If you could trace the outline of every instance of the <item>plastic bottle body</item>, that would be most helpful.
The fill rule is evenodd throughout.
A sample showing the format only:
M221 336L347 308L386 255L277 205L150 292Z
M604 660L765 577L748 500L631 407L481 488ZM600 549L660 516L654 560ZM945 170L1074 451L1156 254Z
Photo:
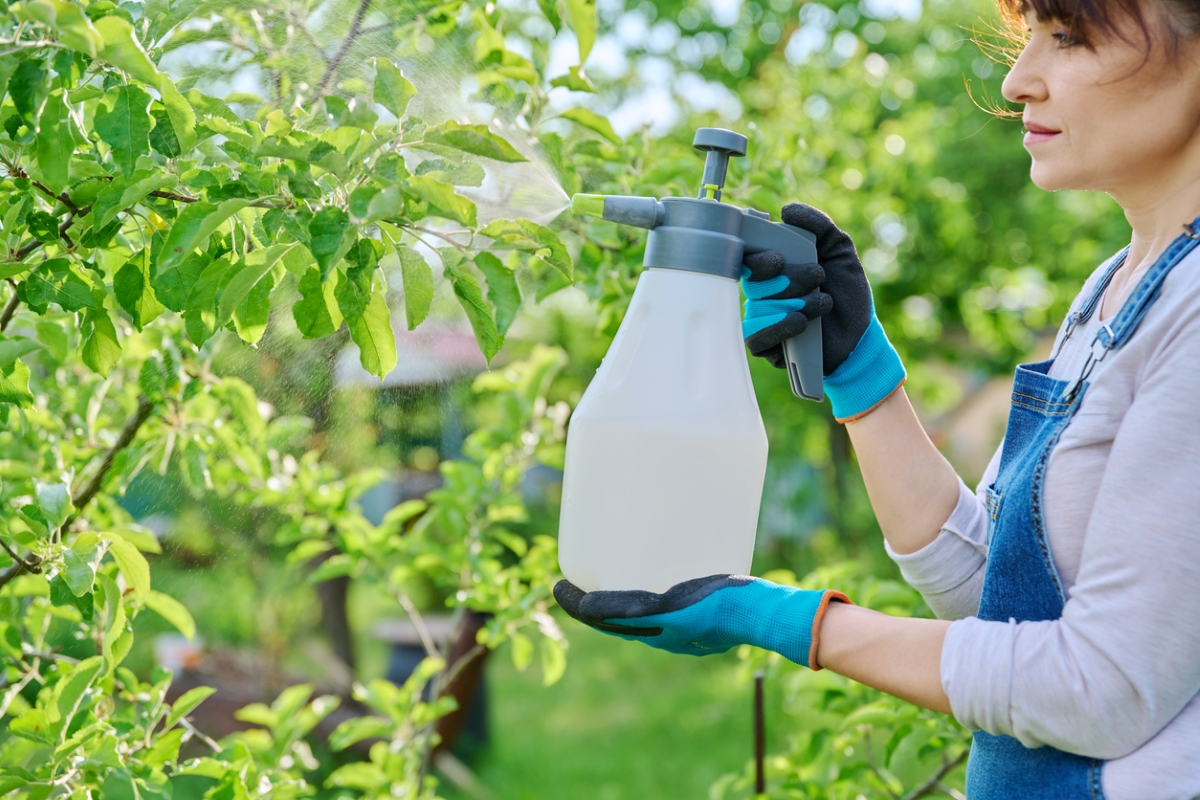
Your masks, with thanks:
M559 541L559 563L567 578L584 590L642 589L660 592L681 581L721 573L746 573L750 569L767 456L767 439L753 390L740 330L739 291L734 280L678 270L647 269L640 278L625 319L605 359L572 417L568 436Z

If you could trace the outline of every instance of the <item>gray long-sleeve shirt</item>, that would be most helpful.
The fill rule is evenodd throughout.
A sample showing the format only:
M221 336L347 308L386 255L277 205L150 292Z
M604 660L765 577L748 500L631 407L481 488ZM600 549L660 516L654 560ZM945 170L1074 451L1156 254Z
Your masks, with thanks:
M974 494L963 484L957 506L933 543L910 555L890 554L940 618L956 620L947 633L941 663L941 679L957 720L969 728L1010 735L1030 747L1045 745L1108 761L1103 772L1107 800L1182 800L1200 797L1200 251L1195 251L1168 276L1159 297L1130 341L1107 356L1094 371L1081 407L1053 450L1046 471L1044 505L1048 543L1068 599L1061 619L1041 622L995 622L976 619L989 547L983 491L996 478L999 450ZM1100 323L1098 312L1063 344L1049 375L1068 381L1078 375ZM1074 305L1079 307L1106 265L1091 276Z

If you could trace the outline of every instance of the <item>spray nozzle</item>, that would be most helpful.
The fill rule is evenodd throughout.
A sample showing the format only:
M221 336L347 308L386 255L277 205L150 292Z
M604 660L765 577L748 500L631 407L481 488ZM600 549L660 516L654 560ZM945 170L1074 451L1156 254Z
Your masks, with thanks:
M662 204L654 198L582 194L572 196L571 211L576 214L601 218L613 222L651 230L661 224L665 210Z

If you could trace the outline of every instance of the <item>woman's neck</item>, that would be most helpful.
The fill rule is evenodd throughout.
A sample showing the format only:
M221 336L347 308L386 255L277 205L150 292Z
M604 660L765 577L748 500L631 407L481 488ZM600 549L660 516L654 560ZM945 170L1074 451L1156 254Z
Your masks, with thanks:
M1112 194L1121 206L1132 229L1132 236L1129 253L1124 264L1115 274L1104 298L1100 312L1101 319L1107 319L1118 311L1122 303L1142 275L1183 231L1183 226L1190 223L1200 215L1200 181L1191 176L1200 175L1200 169L1181 167L1160 179L1145 182L1138 190Z

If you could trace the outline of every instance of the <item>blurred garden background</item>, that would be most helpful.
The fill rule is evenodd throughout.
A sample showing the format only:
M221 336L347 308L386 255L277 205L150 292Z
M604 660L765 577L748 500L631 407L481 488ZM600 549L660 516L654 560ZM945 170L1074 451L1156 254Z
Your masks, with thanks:
M752 673L766 671L770 798L959 798L968 736L950 720L748 649L703 659L676 657L598 635L560 614L551 599L562 460L570 416L620 323L639 274L645 234L565 211L573 192L694 197L702 159L689 145L696 126L728 127L750 137L750 155L732 162L724 200L777 214L796 199L824 208L855 239L874 288L877 311L910 371L908 388L932 437L971 484L1003 434L1011 368L1045 350L1083 279L1129 237L1117 207L1105 196L1042 192L1030 184L1019 123L998 115L1005 40L987 0L148 0L0 0L0 423L0 796L91 797L736 798L753 796ZM846 591L857 602L897 614L929 614L887 559L844 432L824 406L795 401L783 374L760 362L750 365L771 446L754 574Z

